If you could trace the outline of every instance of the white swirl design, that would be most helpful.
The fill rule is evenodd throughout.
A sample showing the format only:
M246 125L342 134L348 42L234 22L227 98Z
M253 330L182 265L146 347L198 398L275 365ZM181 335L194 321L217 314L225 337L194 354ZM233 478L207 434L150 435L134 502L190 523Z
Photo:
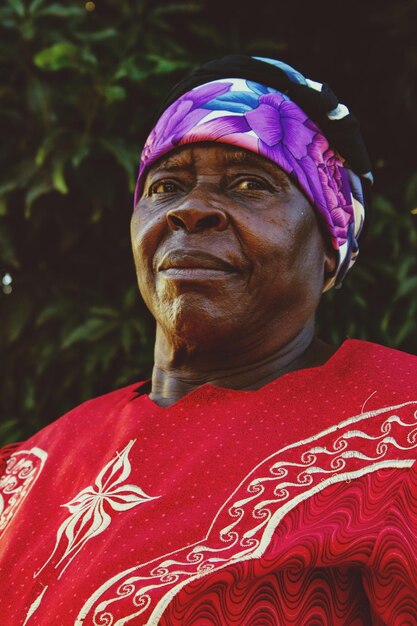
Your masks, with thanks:
M0 478L0 535L3 533L13 517L35 483L43 468L48 455L44 450L35 447L29 450L20 450L13 453L7 461L4 474Z
M301 502L332 484L357 478L383 468L408 468L414 463L417 444L417 401L411 401L399 405L361 414L325 430L314 436L282 448L259 463L235 490L217 513L205 537L197 543L160 557L159 566L154 562L135 565L104 583L85 603L78 616L75 626L99 625L101 615L111 613L115 625L127 624L140 615L148 626L155 626L169 603L182 587L205 574L221 569L237 562L260 557L267 547L280 520ZM142 610L132 612L133 606L117 592L122 580L136 587L135 597L145 593L151 599ZM173 579L166 589L169 575Z

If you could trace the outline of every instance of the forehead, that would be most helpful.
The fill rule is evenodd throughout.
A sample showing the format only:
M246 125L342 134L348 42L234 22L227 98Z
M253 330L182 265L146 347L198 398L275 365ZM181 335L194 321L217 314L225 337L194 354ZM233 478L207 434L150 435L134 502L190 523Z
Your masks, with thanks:
M229 168L236 166L245 166L264 170L269 173L283 178L288 179L287 175L278 165L264 157L248 150L227 144L208 142L202 142L189 145L182 146L162 157L150 167L149 173L156 170L161 170L172 171L184 169L193 169L198 162L204 169L205 157L214 155L216 160L221 167Z

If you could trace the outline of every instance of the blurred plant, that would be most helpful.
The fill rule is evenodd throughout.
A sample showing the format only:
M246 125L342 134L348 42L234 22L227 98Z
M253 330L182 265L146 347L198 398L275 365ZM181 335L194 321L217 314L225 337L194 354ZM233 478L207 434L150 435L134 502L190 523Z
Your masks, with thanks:
M417 206L417 176L414 176L408 185L402 211L396 210L392 202L377 193L373 199L372 224L366 237L361 246L361 251L357 263L348 275L340 290L332 290L323 297L319 312L319 330L322 337L336 344L343 340L345 336L368 340L412 352L417 354L417 254L417 214L411 207Z
M138 297L129 244L129 220L140 146L150 126L167 81L175 82L176 75L189 69L194 59L177 43L178 21L182 32L188 31L186 18L200 11L199 1L155 6L152 1L111 1L87 7L77 3L51 3L44 0L7 0L0 9L1 100L0 131L3 138L0 147L0 271L13 282L2 284L0 349L4 371L0 384L2 426L0 436L2 443L26 436L82 400L147 376L152 358L152 324Z
M269 3L257 12L258 19L235 0L228 4L214 0L187 0L179 3L166 0L102 0L88 3L39 0L4 0L0 8L0 293L0 348L2 371L0 379L0 444L26 437L83 400L148 376L152 362L153 324L137 294L128 234L132 197L139 150L168 88L194 65L223 54L237 51L282 56L314 77L326 76L337 92L350 91L380 172L371 230L358 262L341 289L325 296L318 324L324 337L339 343L346 334L417 352L417 294L416 235L417 180L413 146L417 127L413 118L417 96L412 78L417 58L417 44L409 28L416 3L406 0L387 6L371 2L359 7L361 20L355 19L354 0L337 29L330 28L324 18L334 12L334 0L302 5L304 20L300 21L298 3ZM398 77L389 106L375 107L373 100L360 95L370 89L379 102L384 102L387 70ZM377 60L367 41L374 37ZM391 114L395 131L388 129ZM388 36L391 46L383 45Z

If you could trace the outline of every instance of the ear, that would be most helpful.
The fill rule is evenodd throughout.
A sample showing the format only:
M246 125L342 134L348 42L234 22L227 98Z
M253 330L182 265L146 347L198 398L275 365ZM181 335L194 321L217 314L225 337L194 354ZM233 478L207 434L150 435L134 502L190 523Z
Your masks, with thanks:
M322 293L324 293L333 287L335 283L335 279L334 275L336 271L338 263L338 253L334 250L326 250L324 258L324 272Z
M325 248L324 258L324 279L326 280L334 274L336 270L338 262L338 252L329 245Z

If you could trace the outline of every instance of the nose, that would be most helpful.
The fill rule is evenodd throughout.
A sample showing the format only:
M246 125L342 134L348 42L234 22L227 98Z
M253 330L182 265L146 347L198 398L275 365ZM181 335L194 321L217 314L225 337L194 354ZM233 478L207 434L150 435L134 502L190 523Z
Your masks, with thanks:
M168 224L172 231L183 230L192 233L207 230L223 231L227 228L229 221L226 212L219 208L211 206L206 202L200 199L194 199L177 208L168 211L166 217Z

